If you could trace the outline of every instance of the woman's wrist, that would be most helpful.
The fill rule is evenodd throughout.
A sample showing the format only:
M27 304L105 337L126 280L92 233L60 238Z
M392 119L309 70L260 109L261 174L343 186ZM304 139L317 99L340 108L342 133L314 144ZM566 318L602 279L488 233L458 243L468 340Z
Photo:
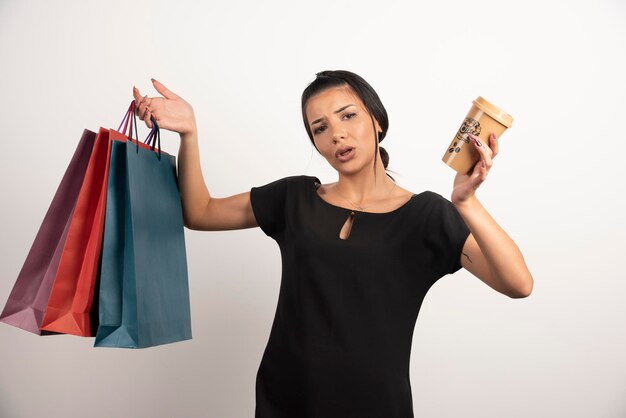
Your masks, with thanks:
M191 127L182 132L180 132L180 137L182 141L188 141L193 139L197 139L197 127L194 121L191 125Z

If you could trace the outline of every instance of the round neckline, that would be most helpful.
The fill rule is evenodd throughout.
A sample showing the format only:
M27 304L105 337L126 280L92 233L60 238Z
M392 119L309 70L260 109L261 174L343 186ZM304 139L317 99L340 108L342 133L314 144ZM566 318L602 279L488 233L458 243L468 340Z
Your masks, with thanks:
M323 199L317 192L316 183L319 183L321 187L321 181L314 175L311 183L313 192L317 199L326 205L330 207L345 211L353 212L361 214L372 215L384 215L393 214L401 210L410 204L418 194L413 193L407 201L397 208L390 211L384 212L372 212L362 211L345 207L339 206L331 203Z

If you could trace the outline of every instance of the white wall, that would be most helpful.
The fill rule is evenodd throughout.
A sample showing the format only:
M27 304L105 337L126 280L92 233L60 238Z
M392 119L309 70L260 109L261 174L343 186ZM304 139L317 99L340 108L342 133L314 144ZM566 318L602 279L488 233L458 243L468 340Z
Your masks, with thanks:
M416 417L591 417L616 418L626 416L626 367L624 241L626 237L623 158L626 81L626 5L622 0L505 2L484 0L424 2L394 1L147 2L22 1L1 0L0 7L0 117L2 136L0 231L0 305L5 302L83 129L116 128L131 100L132 85L154 97L149 78L154 77L193 104L199 127L202 167L211 194L221 198L290 174L317 175L324 183L336 180L333 170L311 147L300 118L300 92L323 69L347 69L362 75L377 90L390 115L390 128L384 143L401 186L416 192L428 189L450 197L454 172L439 160L474 98L481 94L515 116L514 127L501 138L501 150L488 177L477 193L484 206L520 247L536 282L531 297L514 300L494 291L464 270L444 278L428 292L415 329L411 362L411 378ZM280 281L279 246L257 229L206 233L186 230L194 338L190 341L143 350L93 349L93 339L70 336L39 337L5 324L0 325L0 417L17 417L253 417L254 380L275 311ZM163 131L164 150L178 153L178 135ZM140 137L149 131L142 124Z

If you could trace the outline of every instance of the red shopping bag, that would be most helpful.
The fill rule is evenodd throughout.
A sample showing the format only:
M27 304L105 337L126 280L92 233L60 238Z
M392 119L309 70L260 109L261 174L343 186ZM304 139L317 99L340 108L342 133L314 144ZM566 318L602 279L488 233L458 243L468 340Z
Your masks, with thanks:
M100 128L87 169L70 224L68 233L41 326L41 330L83 336L95 336L97 329L97 310L92 310L97 281L97 274L100 258L102 243L111 142L109 129ZM122 123L125 131L129 121L132 133L132 120L129 116L135 109L133 100Z

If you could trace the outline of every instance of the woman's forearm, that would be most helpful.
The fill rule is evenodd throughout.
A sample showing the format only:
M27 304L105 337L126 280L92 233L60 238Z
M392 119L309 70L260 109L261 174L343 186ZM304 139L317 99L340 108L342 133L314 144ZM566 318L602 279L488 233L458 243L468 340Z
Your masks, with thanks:
M199 215L203 214L209 202L211 197L203 177L200 161L198 138L197 127L180 135L180 144L178 156L178 179L182 206L184 225L189 228L193 228L193 224Z
M460 204L454 204L457 209L470 229L483 254L489 265L494 278L500 283L502 289L510 289L513 293L526 294L532 290L533 278L527 267L521 252L516 244L496 222L478 200L475 196Z

